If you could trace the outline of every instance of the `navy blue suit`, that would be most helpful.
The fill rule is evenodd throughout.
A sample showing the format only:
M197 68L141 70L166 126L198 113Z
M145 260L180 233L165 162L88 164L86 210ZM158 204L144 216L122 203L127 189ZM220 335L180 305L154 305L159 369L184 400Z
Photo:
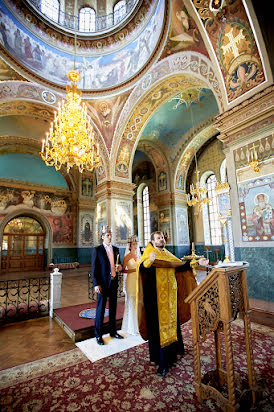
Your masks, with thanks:
M95 324L95 336L97 337L102 336L103 330L103 321L107 298L109 298L109 329L110 335L114 335L117 331L116 326L117 291L118 287L118 273L112 281L111 278L111 268L108 256L103 244L92 249L92 261L91 270L93 283L93 287L101 285L102 289L102 293L97 293L97 300ZM117 256L119 253L119 249L113 245L114 263L117 263ZM120 265L120 256L118 262Z

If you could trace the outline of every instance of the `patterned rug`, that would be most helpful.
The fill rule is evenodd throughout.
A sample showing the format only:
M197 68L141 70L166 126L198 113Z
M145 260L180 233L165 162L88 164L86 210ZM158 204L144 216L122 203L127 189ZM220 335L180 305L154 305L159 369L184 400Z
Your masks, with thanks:
M170 412L221 411L215 400L208 400L200 404L196 397L193 383L194 377L193 366L191 323L187 322L182 328L186 351L185 355L178 358L176 365L170 370L165 378L156 376L156 367L149 360L147 343L132 348L92 363L82 353L78 348L70 351L6 370L0 371L0 408L2 412L43 411L71 412L100 411L114 412L121 411ZM259 402L253 411L260 412L268 412L274 410L273 375L273 347L274 329L252 324L253 332L253 345ZM238 320L232 323L234 358L236 371L245 382L247 372L245 355L243 350L244 346L243 326L242 321ZM202 376L206 372L213 369L215 363L213 337L212 333L201 348L201 364ZM248 410L245 406L242 411Z

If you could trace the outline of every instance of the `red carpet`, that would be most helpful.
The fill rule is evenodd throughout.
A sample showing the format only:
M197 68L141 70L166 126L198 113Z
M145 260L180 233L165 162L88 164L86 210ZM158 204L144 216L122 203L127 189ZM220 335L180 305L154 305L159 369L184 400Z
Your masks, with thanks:
M96 301L91 303L81 304L63 308L55 309L54 312L71 330L75 331L87 328L94 326L94 319L89 319L81 318L79 315L80 312L86 309L92 308L96 308ZM117 307L116 320L120 320L123 318L124 306L125 305L117 303ZM108 323L110 318L106 317L104 319L104 323Z
M93 363L83 359L81 352L77 349L7 370L0 371L0 409L4 412L40 411L45 412L53 411L86 412L94 411L111 412L123 411L156 412L193 412L197 411L210 412L219 412L220 408L214 400L209 400L200 404L196 397L193 385L194 376L193 367L191 323L189 321L182 329L186 350L184 357L179 357L175 366L170 370L165 378L156 376L156 366L149 362L148 347L146 343ZM273 329L253 324L253 345L256 377L259 396L258 403L252 412L269 412L274 410L273 375L273 343L274 333ZM247 372L245 355L243 350L244 344L243 325L241 321L235 321L232 326L235 368L242 380L246 381ZM213 338L212 333L201 348L202 374L214 368L215 362ZM249 410L243 401L240 410L245 412Z

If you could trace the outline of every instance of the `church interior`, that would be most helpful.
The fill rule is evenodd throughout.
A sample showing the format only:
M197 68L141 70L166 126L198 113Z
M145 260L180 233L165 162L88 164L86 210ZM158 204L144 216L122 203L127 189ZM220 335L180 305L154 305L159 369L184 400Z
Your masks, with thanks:
M207 258L212 267L220 262L248 261L247 278L248 295L254 321L274 327L274 275L273 271L274 221L274 84L274 50L272 17L267 4L258 0L13 0L2 0L0 6L0 292L7 280L24 279L50 273L53 267L59 267L63 275L63 285L66 289L62 304L66 306L88 302L87 277L91 262L91 248L100 244L102 228L111 227L113 244L118 247L123 258L130 235L137 235L141 250L148 243L152 232L161 231L164 235L167 249L179 258L194 253ZM47 318L1 325L0 335L11 343L0 354L5 369L71 349L75 346L57 324ZM76 138L70 159L60 144L53 148L55 137L71 124L69 116L62 125L58 116L70 92L77 89L85 110L84 117L89 119L89 141L93 162L81 164L85 153L76 146ZM34 335L39 345L28 351ZM80 75L76 78L66 76L72 72ZM17 345L25 349L18 352ZM58 133L52 129L59 126Z

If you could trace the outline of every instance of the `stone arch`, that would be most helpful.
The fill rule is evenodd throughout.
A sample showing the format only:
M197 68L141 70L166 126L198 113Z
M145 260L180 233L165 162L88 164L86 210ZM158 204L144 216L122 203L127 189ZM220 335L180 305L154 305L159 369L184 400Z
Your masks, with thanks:
M49 222L45 216L37 211L33 211L29 209L25 208L22 208L22 209L11 212L6 215L0 223L0 244L2 244L3 235L4 229L8 222L14 218L21 216L28 216L32 217L38 221L44 228L46 233L45 242L45 248L46 246L48 250L47 261L47 267L50 264L52 256L52 250L53 234L51 226ZM0 268L1 266L1 253L0 255Z
M123 179L129 180L130 174L130 169L133 159L132 153L134 153L142 130L152 115L159 107L166 100L177 91L187 87L193 86L210 88L215 96L220 112L223 111L222 95L218 80L212 64L209 59L198 52L181 52L166 58L159 62L136 86L130 96L124 108L115 131L114 142L116 139L116 144L112 147L111 158L112 162L111 177L118 180Z
M157 191L159 191L159 177L162 172L166 175L167 186L165 190L171 189L170 188L170 170L168 162L165 156L162 152L157 146L157 145L152 143L152 142L147 141L143 141L138 145L138 149L142 150L151 160L154 166L156 175L156 179ZM131 172L132 174L132 169Z

